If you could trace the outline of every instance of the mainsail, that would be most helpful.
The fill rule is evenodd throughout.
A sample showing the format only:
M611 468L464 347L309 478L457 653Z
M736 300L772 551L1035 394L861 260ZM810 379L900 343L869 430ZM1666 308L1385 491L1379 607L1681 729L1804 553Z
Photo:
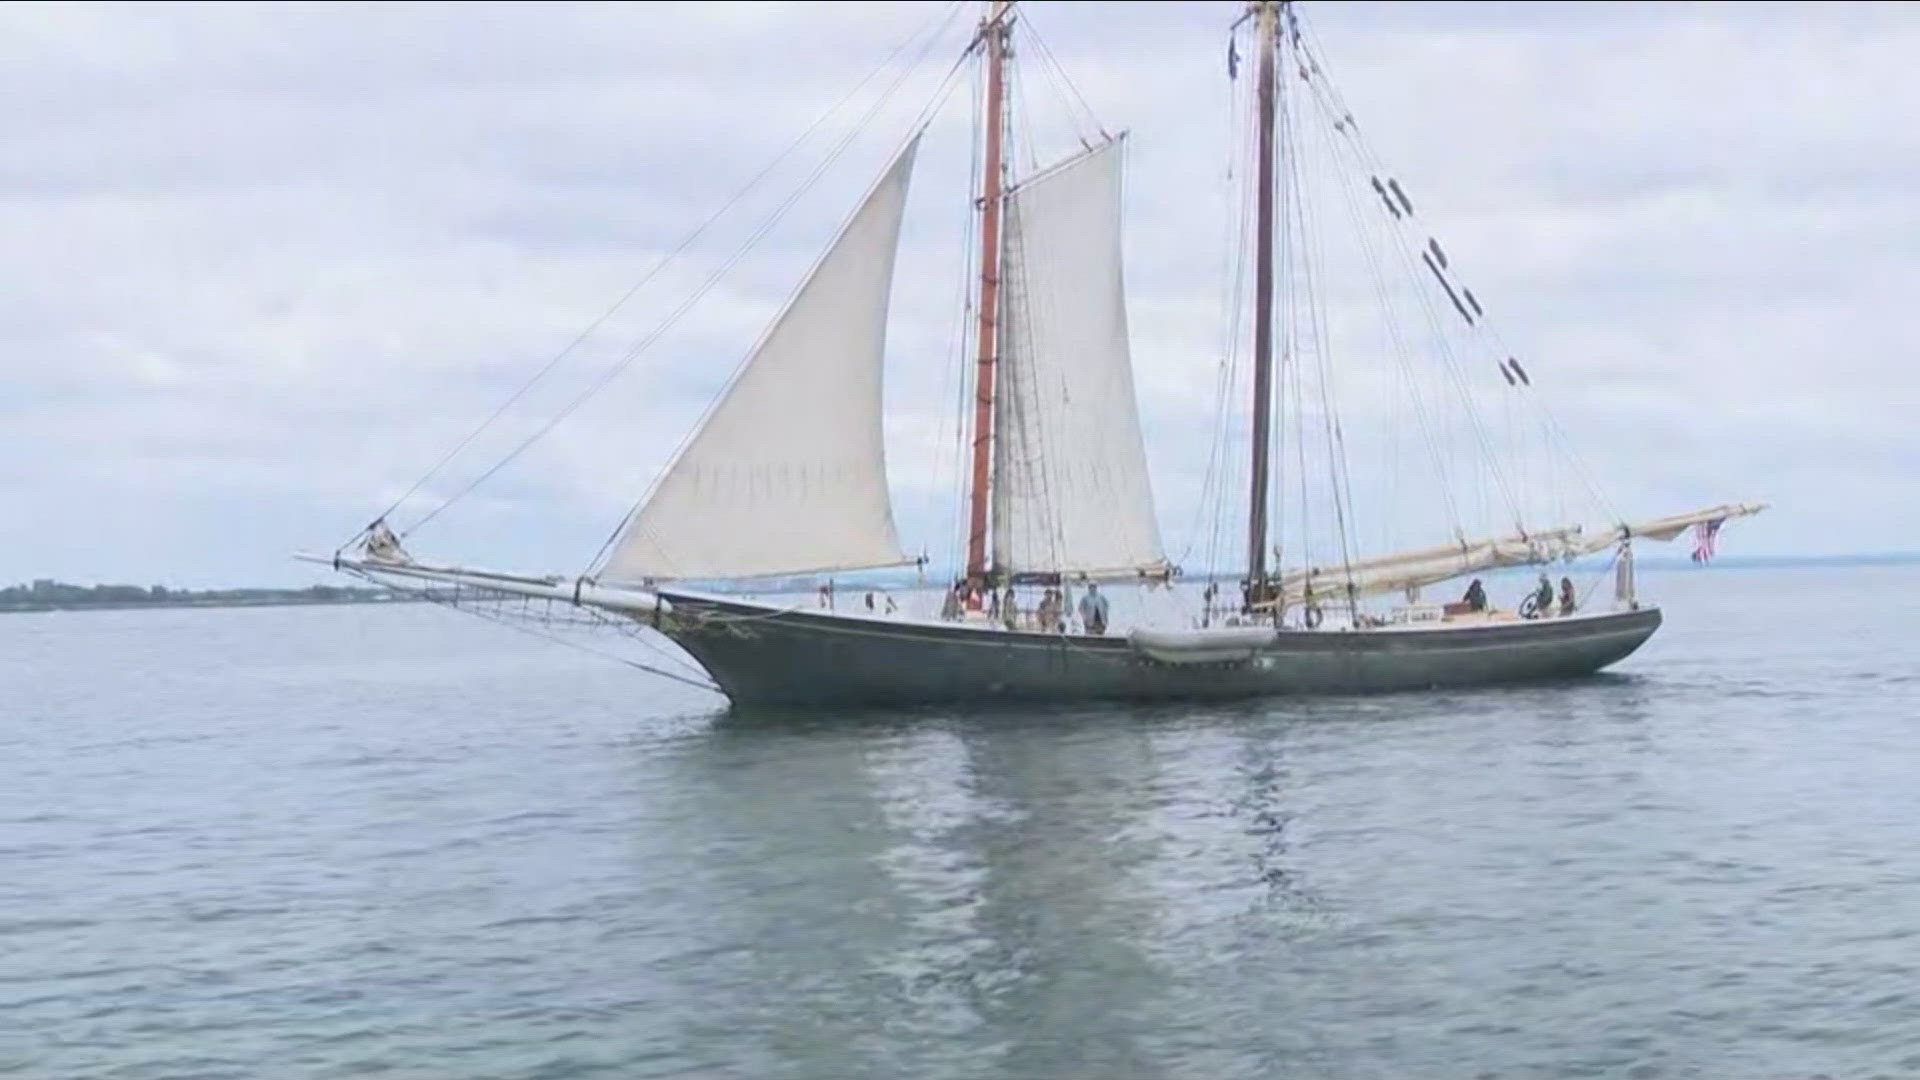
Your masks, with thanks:
M1575 526L1482 539L1359 560L1350 563L1308 567L1288 572L1279 579L1280 600L1284 604L1321 603L1400 592L1471 574L1500 568L1544 564L1601 552L1631 538L1671 541L1693 525L1758 514L1766 504L1731 504L1639 523L1623 523L1591 531Z
M1120 141L1114 138L1024 182L1008 194L998 392L994 400L993 566L1001 573L1065 572L1098 575L1127 574L1166 566L1154 512L1132 372L1122 276Z
M882 372L889 301L904 206L918 138L901 153L857 210L619 537L600 575L612 580L746 577L903 564L887 483L882 422Z
M1666 542L1673 540L1693 526L1758 514L1768 508L1766 503L1752 504L1730 504L1638 523L1625 523L1614 526L1587 537L1581 549L1582 554L1598 552L1630 538L1640 538Z

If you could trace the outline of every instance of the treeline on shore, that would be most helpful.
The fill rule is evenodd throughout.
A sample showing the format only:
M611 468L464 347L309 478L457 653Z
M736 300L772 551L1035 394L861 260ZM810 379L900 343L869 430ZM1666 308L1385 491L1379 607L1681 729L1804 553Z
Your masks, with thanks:
M163 606L224 606L385 602L398 598L391 590L370 587L315 585L299 589L249 588L198 590L124 584L78 585L41 578L30 583L0 587L0 611L38 611L89 608L117 608Z

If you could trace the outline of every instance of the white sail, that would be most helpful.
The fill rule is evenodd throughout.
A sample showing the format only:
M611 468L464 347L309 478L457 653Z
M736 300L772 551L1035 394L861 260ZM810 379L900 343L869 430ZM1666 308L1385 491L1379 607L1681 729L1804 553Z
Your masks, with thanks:
M1001 334L996 401L993 501L993 565L1001 572L1068 572L1107 576L1166 565L1154 511L1132 373L1121 262L1120 141L1111 140L1017 186L1007 198Z
M1288 572L1279 579L1279 593L1284 603L1325 602L1400 592L1492 569L1551 563L1606 550L1630 538L1671 541L1693 525L1756 514L1767 508L1764 504L1733 504L1637 523L1623 523L1590 531L1577 526L1477 540L1339 564L1311 567Z
M622 533L600 575L613 580L744 577L894 565L908 562L900 549L887 484L882 426L882 371L889 300L903 211L918 138L899 156L848 222Z

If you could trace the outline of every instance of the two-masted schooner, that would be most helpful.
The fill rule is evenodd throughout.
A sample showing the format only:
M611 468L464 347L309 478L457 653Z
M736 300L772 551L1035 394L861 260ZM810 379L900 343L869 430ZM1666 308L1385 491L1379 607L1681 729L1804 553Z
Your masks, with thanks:
M1659 627L1662 613L1635 593L1632 543L1710 531L1762 507L1738 503L1644 522L1509 530L1477 539L1458 527L1420 549L1368 557L1354 550L1338 462L1330 490L1340 535L1331 555L1281 541L1271 516L1289 506L1278 490L1288 432L1275 404L1300 401L1306 347L1288 293L1312 286L1292 268L1307 246L1285 242L1302 213L1285 147L1298 114L1326 111L1335 140L1354 136L1353 118L1330 92L1291 2L1247 2L1234 25L1230 75L1248 90L1245 246L1253 282L1238 287L1230 321L1251 331L1246 365L1228 372L1237 404L1219 428L1242 443L1208 484L1223 506L1240 490L1241 567L1202 590L1181 575L1161 543L1135 386L1122 265L1122 139L1101 133L1060 163L1016 175L1006 150L1015 5L990 2L965 50L980 68L977 251L971 295L964 556L936 610L893 612L815 598L752 599L709 583L833 576L912 564L897 535L886 466L882 382L896 253L923 125L910 135L720 396L585 574L507 574L415 559L383 515L352 543L317 562L461 607L512 599L666 636L733 702L819 705L1026 700L1211 698L1478 685L1590 674L1631 654ZM1479 298L1452 278L1443 248L1412 231L1413 207L1402 187L1362 164L1347 180L1394 239L1437 310L1478 331L1486 313ZM1458 602L1423 602L1421 589L1510 567L1542 566L1612 553L1611 589L1575 599L1568 579L1507 612L1489 603L1478 578ZM1192 605L1165 625L1101 626L1099 585L1169 591L1174 581ZM1500 357L1498 375L1509 391L1532 386L1519 361ZM1343 435L1327 412L1328 454L1340 455Z

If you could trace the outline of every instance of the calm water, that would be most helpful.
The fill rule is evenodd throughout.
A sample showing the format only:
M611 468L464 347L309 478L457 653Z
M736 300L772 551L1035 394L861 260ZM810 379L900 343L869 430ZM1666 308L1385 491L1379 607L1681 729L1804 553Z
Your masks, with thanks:
M0 1074L53 1078L564 1077L1915 1077L1920 1069L1920 570L1647 573L1670 625L1616 676L1551 688L1214 707L797 719L716 714L705 697L433 608L327 608L24 615L0 617Z

